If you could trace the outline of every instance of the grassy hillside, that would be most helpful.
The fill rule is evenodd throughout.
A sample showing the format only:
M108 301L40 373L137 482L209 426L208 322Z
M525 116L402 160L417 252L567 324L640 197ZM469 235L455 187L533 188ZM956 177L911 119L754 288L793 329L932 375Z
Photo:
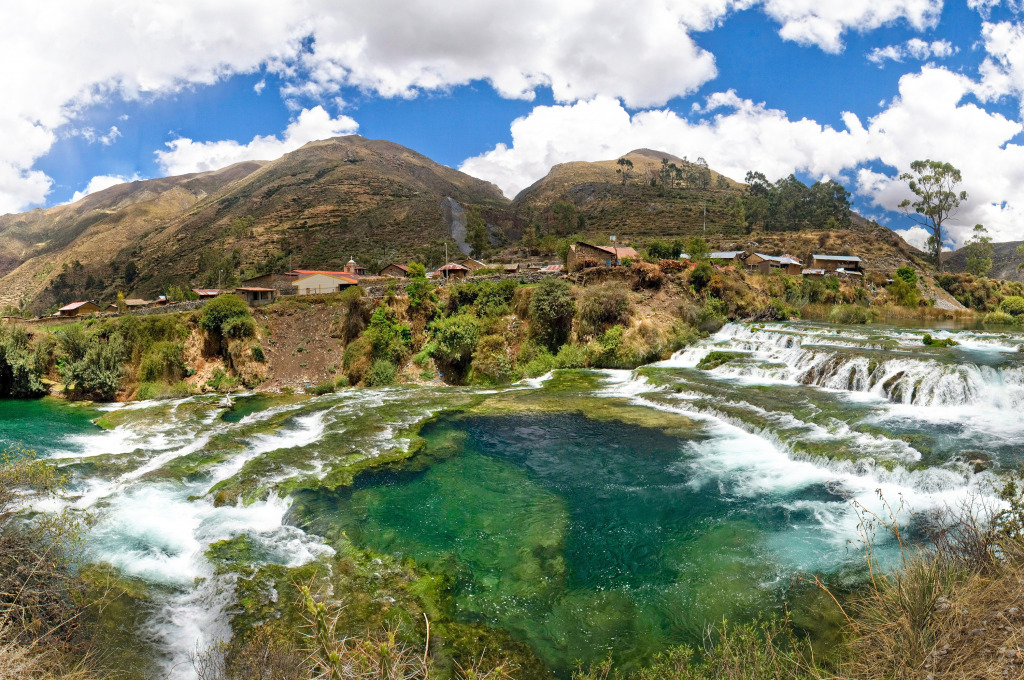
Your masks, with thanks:
M28 304L35 312L72 299L90 298L111 301L119 290L130 296L148 297L163 291L168 284L204 285L231 284L241 275L289 267L340 269L351 256L372 267L389 259L441 254L450 235L450 219L440 205L449 196L470 216L486 223L493 244L506 239L508 201L495 186L448 168L397 144L349 136L312 143L273 162L240 164L217 172L119 185L70 205L0 218L0 251L6 254L0 265L0 306Z
M525 189L515 198L512 210L519 229L534 228L536 234L577 232L621 235L627 237L659 236L670 237L701 232L706 221L710 233L742 234L742 221L736 210L736 202L746 186L708 169L702 181L692 176L701 169L695 164L663 152L641 149L622 156L633 165L618 164L618 159L595 162L574 162L555 165L547 176ZM563 218L566 211L558 208L559 204L572 206L574 213Z

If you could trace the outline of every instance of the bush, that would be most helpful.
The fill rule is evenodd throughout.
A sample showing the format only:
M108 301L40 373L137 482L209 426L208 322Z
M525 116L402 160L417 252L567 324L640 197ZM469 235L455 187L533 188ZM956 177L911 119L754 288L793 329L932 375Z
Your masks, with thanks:
M555 359L558 368L568 369L577 368L587 368L590 364L590 352L586 346L578 345L565 344L560 349Z
M695 325L699 330L707 332L717 332L727 322L727 306L722 300L715 298L709 298L699 312L695 321Z
M1024 314L1024 297L1016 296L1010 296L1003 299L999 305L999 311L1016 317Z
M920 295L916 283L909 282L901 278L897 277L888 287L888 291L894 302L899 305L906 307L918 307L920 300Z
M367 386L372 387L377 387L394 385L397 375L397 368L395 364L385 360L378 359L374 361L366 375L365 381Z
M253 345L251 348L252 359L257 362L262 363L266 363L266 357L265 353L263 349L260 345Z
M470 314L460 314L435 321L431 325L432 347L431 356L444 364L453 379L460 380L464 378L471 361L476 347L480 329L478 320Z
M184 362L183 355L184 348L180 343L166 342L158 342L142 358L139 371L139 381L144 382L152 382L156 381L169 382L178 382L187 374L187 368Z
M568 283L563 279L546 278L535 288L530 301L529 312L531 323L531 332L535 338L553 352L563 345L568 339L573 319L576 313L576 306Z
M305 388L305 392L311 395L320 396L335 392L335 384L333 380L327 380L321 382L314 386L308 386Z
M104 340L98 335L90 336L84 356L76 361L71 356L63 357L58 365L61 377L70 392L77 395L92 397L98 400L112 400L118 391L124 363L128 357L127 347L120 333L114 333Z
M517 359L519 371L526 377L539 377L559 367L556 358L544 347L528 341L522 345Z
M199 318L199 326L210 333L223 334L225 323L236 317L250 317L250 312L246 303L240 298L234 295L221 295L206 303Z
M0 398L7 397L23 398L37 396L45 393L46 389L41 380L46 361L38 352L33 352L30 347L29 337L25 330L19 327L8 330L6 326L0 326Z
M915 270L910 266L905 265L898 268L895 272L895 278L898 278L910 284L916 284L918 279Z
M992 325L1013 325L1016 319L1012 315L1002 312L992 312L986 315L983 319L983 324L987 326Z
M251 338L256 335L256 321L250 316L238 316L228 320L223 324L222 329L224 337L235 339L242 339Z
M498 384L505 384L517 381L521 377L516 371L512 360L507 342L504 336L492 334L480 338L473 357L472 368L474 379L482 378L491 383Z
M697 293L701 293L714 275L715 271L711 264L707 262L701 262L691 271L689 280L690 284Z
M828 316L831 323L846 324L864 324L873 322L877 320L875 312L865 307L854 305L835 305Z
M922 341L925 346L940 347L950 347L959 345L958 342L951 338L937 339L926 333L922 336Z
M580 298L578 312L578 332L580 336L597 335L609 327L618 324L624 325L628 323L632 314L632 307L628 292L622 284L614 281L610 281L585 289Z
M382 306L376 309L371 317L369 325L364 336L370 344L373 358L379 360L384 360L397 365L401 362L410 349L411 345L411 330L408 325L399 322L396 313L390 307Z

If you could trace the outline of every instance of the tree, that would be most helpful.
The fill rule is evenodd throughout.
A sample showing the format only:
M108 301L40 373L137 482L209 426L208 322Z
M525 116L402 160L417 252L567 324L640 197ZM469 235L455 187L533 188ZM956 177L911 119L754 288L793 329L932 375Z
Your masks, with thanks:
M124 278L125 284L130 286L136 279L138 275L138 269L134 261L129 261L126 265L124 271Z
M967 263L966 268L969 273L979 277L985 277L993 266L993 248L991 244L991 239L986 228L980 224L976 224L973 230L974 235L968 242L966 246Z
M619 158L616 163L620 166L616 173L621 174L622 179L622 183L624 186L633 168L633 164L631 160L624 158Z
M566 281L549 277L542 280L533 293L529 307L529 316L533 335L554 354L568 339L576 310L576 305L569 285Z
M911 163L911 172L900 174L900 180L907 182L910 189L917 197L916 202L906 198L899 206L905 214L926 229L930 234L928 241L928 248L938 271L942 271L941 253L943 242L943 224L957 213L960 205L968 196L965 190L957 193L956 188L962 179L960 171L948 163L930 160L919 160ZM909 211L913 207L914 215Z

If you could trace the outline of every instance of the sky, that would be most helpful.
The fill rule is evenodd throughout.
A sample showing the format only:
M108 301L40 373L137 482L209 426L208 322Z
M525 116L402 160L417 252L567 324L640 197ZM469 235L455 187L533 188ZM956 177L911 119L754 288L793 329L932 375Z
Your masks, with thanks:
M271 160L314 140L345 134L392 140L447 165L497 184L510 199L562 161L614 159L636 148L652 148L690 159L704 157L712 168L740 181L752 169L774 180L794 173L807 183L830 177L848 186L856 211L902 232L909 242L922 247L927 234L897 208L911 193L899 176L920 158L947 161L959 169L969 198L949 224L948 247L963 246L975 224L984 224L996 241L1024 240L1024 0L304 0L88 0L3 2L0 13L0 214L60 205L120 182L215 169L247 159Z

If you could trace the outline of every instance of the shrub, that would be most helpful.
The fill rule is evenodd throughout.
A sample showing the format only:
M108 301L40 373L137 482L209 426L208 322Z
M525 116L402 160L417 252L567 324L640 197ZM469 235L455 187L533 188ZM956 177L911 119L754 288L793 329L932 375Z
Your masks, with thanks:
M161 342L155 344L142 358L139 371L139 380L143 382L161 381L166 382L178 382L188 373L183 358L184 347L179 343L167 342Z
M252 359L257 362L262 363L266 363L266 357L265 353L263 349L260 345L253 345L251 348Z
M378 359L374 361L366 375L365 381L367 386L374 387L393 385L397 376L397 368L395 364L385 360Z
M986 315L983 319L983 324L987 326L990 325L1013 325L1015 322L1015 317L1007 313L996 311L998 312L992 312Z
M476 301L477 310L482 315L500 315L507 314L519 283L514 280L507 279L499 281L487 281L479 283L479 291Z
M916 283L909 282L901 278L897 277L888 287L888 291L893 300L899 305L907 307L917 307L920 301L920 295Z
M408 325L399 322L396 313L390 307L382 306L376 309L371 317L369 325L364 336L370 344L373 358L388 361L396 365L401 362L411 347L411 330Z
M308 386L305 388L305 392L311 395L320 396L335 392L335 384L333 380L326 380L314 385Z
M910 284L916 284L918 278L915 271L912 266L904 265L895 270L895 278L898 278Z
M431 355L447 367L452 378L459 380L463 379L472 359L479 335L479 323L476 318L468 314L460 314L435 321L431 324L432 346Z
M717 332L726 322L727 305L721 300L716 298L709 298L699 312L695 321L695 325L699 330L707 332Z
M568 339L573 319L576 313L576 306L568 283L563 279L546 278L534 290L530 301L529 312L531 323L531 332L535 338L553 352L563 345Z
M516 371L504 336L491 334L484 336L480 339L473 356L472 367L474 378L482 378L491 383L502 384L510 383L519 380L520 376Z
M958 342L951 338L937 339L926 333L922 336L922 341L925 346L940 347L950 347L959 345Z
M629 323L632 312L632 307L628 292L621 283L610 281L585 289L580 298L578 312L578 331L580 336L593 335L599 334L612 325Z
M242 299L234 295L220 295L207 303L203 308L199 321L200 327L209 332L223 334L224 324L235 317L250 317L249 308Z
M549 352L547 348L528 341L521 346L518 358L518 370L526 377L537 377L545 374L558 367L556 357Z
M854 305L835 305L828 316L831 323L848 324L864 324L873 322L877 320L875 312L865 307Z
M999 311L1016 317L1024 314L1024 297L1016 296L1010 296L1005 298L1000 302Z
M114 333L104 340L97 335L90 336L87 349L83 357L76 361L68 357L59 364L60 376L71 392L78 395L88 396L101 400L112 400L118 391L124 363L128 356L127 348L120 333Z
M586 368L590 363L590 352L586 346L578 345L565 344L559 350L555 358L558 368L568 369L575 368Z
M227 320L223 325L222 330L224 337L235 339L242 339L251 338L256 335L256 321L250 316L238 316Z
M711 264L706 262L701 262L691 271L689 280L690 284L697 293L702 292L716 272Z
M6 326L0 326L0 397L12 397L21 398L37 396L45 393L46 389L41 380L45 366L48 362L40 353L40 346L34 353L30 348L29 338L25 330L19 327L8 330Z

